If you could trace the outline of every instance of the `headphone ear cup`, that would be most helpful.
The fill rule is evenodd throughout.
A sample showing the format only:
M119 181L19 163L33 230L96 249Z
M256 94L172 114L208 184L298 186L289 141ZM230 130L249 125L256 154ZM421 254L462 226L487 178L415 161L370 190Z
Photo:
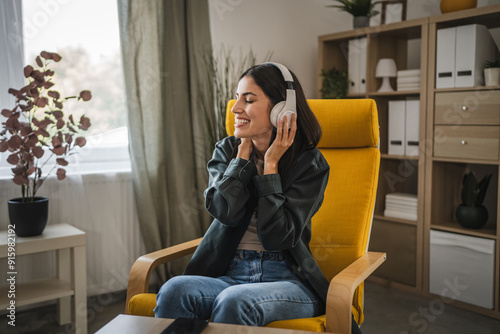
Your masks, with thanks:
M273 126L276 127L278 126L278 121L280 118L280 116L284 108L286 101L281 101L275 105L271 111L270 116L270 120Z

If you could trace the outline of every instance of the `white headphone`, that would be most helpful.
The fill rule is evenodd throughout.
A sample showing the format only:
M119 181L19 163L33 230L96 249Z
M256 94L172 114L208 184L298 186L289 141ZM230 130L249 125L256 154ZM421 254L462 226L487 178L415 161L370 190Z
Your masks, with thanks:
M280 102L275 105L271 111L270 116L270 120L273 126L278 127L278 121L283 119L286 116L288 116L288 128L292 127L291 126L291 118L293 114L296 114L296 96L295 91L293 87L293 78L290 72L284 65L277 63L269 62L263 63L272 65L276 67L280 70L287 85L286 94L286 100Z

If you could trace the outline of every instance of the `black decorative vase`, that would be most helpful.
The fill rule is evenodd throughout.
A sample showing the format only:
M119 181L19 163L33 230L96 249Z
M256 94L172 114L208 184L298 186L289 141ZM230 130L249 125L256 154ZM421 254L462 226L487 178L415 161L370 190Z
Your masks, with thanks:
M488 212L486 207L482 206L476 207L472 207L463 205L459 205L456 210L456 217L461 226L466 228L477 229L481 228L487 222L488 218Z
M35 197L33 202L23 202L22 198L15 198L8 201L8 209L10 222L14 227L17 236L26 237L36 236L42 234L46 226L48 215L48 198L42 197Z

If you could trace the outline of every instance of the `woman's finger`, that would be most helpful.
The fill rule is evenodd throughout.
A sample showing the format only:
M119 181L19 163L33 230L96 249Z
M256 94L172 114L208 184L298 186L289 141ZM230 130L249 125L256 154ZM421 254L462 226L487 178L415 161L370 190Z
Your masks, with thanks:
M283 119L283 141L286 145L288 143L289 131L290 129L288 128L289 120L289 116L287 115L285 115Z
M296 123L297 116L296 114L292 114L291 119L291 126L289 132L289 137L293 144L293 140L297 130L297 121Z
M277 140L281 140L283 131L282 130L283 124L283 120L279 119L278 121L277 128L277 132L275 141L277 138Z

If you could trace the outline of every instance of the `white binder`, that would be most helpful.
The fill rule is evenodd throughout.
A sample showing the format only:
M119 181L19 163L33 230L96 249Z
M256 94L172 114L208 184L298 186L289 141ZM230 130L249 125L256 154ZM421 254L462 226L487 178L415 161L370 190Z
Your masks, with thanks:
M351 82L348 89L349 94L364 93L366 92L366 83L367 41L366 37L349 40L348 47L348 77Z
M405 120L406 116L405 109L405 101L389 101L389 107L388 111L389 115L388 120L388 154L393 155L405 155L405 132L406 124Z
M436 88L447 88L454 87L455 81L454 72L455 74L455 53L456 31L456 27L451 28L446 28L437 30L436 60Z
M436 59L436 88L470 87L484 85L483 65L486 60L496 60L500 59L500 55L497 47L489 31L485 26L476 24L440 29L437 32Z
M455 64L455 87L470 87L484 85L484 79L483 68L485 61L498 59L498 50L494 41L488 29L482 25L474 24L456 27L456 41Z
M410 156L419 156L419 124L420 104L419 100L406 100L405 117L405 130L406 128L405 137L405 155Z

